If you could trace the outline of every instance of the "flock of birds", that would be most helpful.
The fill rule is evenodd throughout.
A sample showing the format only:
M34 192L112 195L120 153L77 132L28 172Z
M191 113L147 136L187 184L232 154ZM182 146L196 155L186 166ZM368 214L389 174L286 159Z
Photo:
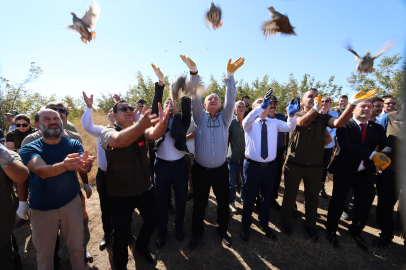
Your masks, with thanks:
M98 3L95 0L89 9L88 7L85 14L81 19L77 17L75 13L70 13L73 17L73 24L67 27L77 32L81 35L80 39L84 43L90 42L96 38L96 32L93 31L99 18L101 9ZM270 6L269 8L271 19L262 23L261 29L265 37L282 34L285 35L296 35L294 28L290 23L288 16L280 13ZM360 73L370 73L374 71L373 66L374 60L387 51L393 46L393 43L389 43L385 48L374 56L371 56L369 50L365 53L364 57L360 57L350 46L346 46L348 50L355 55L357 63L356 71ZM219 29L223 24L221 19L222 15L222 11L220 7L211 2L210 6L205 16L206 25L214 30ZM182 41L178 42L182 44ZM164 50L165 53L168 50Z

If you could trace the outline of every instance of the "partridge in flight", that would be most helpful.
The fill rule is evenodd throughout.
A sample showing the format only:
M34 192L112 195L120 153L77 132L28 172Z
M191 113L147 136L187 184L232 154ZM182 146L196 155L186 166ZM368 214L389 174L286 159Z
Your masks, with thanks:
M73 25L67 26L71 29L77 32L81 35L81 39L83 43L85 43L89 42L94 39L95 39L96 35L96 31L88 31L94 29L98 20L100 13L101 10L99 5L95 0L89 9L88 7L87 10L85 14L81 19L77 17L75 13L72 12L71 14L73 17Z

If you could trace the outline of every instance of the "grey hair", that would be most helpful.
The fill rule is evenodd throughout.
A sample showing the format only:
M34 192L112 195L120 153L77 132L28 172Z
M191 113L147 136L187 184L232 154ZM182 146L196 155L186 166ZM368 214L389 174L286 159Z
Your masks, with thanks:
M237 109L238 105L241 104L245 107L245 103L242 101L236 101L235 105L235 109Z
M35 122L38 123L39 123L41 113L46 112L52 112L56 113L59 118L60 118L59 113L51 109L50 109L44 108L46 109L42 109L37 112L34 117Z
M212 95L216 95L219 99L221 102L220 96L214 93L212 93L208 94L205 98L205 103L207 101L208 97Z

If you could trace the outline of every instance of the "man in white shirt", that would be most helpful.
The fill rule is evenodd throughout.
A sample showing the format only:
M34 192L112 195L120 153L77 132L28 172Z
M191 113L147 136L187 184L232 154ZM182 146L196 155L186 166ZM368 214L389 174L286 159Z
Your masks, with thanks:
M272 95L272 87L267 92L264 99L259 99L254 102L254 108L242 122L243 128L245 131L245 140L246 148L245 152L246 158L244 162L243 170L245 182L244 186L245 194L242 218L242 223L243 227L241 236L244 241L249 241L249 229L252 223L251 215L256 197L259 191L260 201L260 210L258 218L263 230L265 231L266 236L272 240L276 240L276 237L269 227L269 222L270 208L276 176L276 161L278 132L289 132L294 130L296 126L296 118L295 114L299 109L298 103L292 101L289 106L288 113L289 116L286 122L276 119L267 118L269 112Z
M189 164L185 156L188 151L186 140L187 130L189 129L191 118L191 99L187 97L182 97L181 102L182 111L178 115L179 109L175 101L168 97L164 103L164 109L169 108L170 114L167 128L165 134L155 142L154 150L156 151L156 158L154 168L154 173L155 193L160 215L160 222L158 226L158 232L157 247L161 248L165 245L166 241L168 218L168 208L170 203L171 189L172 184L175 195L176 208L175 221L176 237L178 241L182 241L184 238L183 226L186 207L186 199L188 183L188 170ZM164 86L164 75L160 70L153 65L153 68L159 80L155 85L155 93L152 105L152 113L158 112L158 103L162 102Z
M87 106L86 110L82 117L82 125L84 130L92 136L96 137L97 149L97 153L98 171L96 177L96 184L99 195L101 213L101 217L103 226L104 235L100 243L99 248L101 251L105 249L106 245L110 242L113 232L111 217L111 211L108 196L106 182L106 176L107 164L105 152L100 143L100 137L101 131L105 128L102 126L97 126L93 124L92 112L93 98L92 94L89 98L84 91L83 94L84 100ZM109 125L113 125L115 120L112 109L111 108L107 116Z

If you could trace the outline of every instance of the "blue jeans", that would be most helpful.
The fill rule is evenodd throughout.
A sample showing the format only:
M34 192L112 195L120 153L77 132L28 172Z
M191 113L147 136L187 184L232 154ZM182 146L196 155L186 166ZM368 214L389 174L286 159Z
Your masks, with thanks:
M240 170L241 168L241 174L240 172L241 180L241 200L243 203L245 194L244 184L243 169L243 165L236 164L227 159L229 171L230 194L230 203L234 203L235 202L236 192L236 181Z

